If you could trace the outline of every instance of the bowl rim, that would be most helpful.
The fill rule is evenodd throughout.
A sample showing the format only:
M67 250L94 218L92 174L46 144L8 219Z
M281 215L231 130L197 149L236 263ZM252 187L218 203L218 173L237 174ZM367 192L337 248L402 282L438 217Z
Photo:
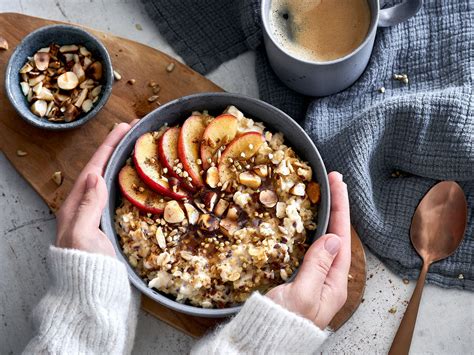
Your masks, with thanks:
M53 24L40 27L31 32L22 39L15 48L10 57L7 63L5 71L5 88L6 94L11 104L22 119L33 126L44 129L53 131L70 130L81 126L96 116L99 111L104 107L110 97L114 80L113 73L113 67L110 55L106 47L98 38L82 28L78 26L66 24ZM80 118L71 122L61 123L54 123L35 115L29 111L26 115L20 108L12 89L14 84L11 80L11 75L20 75L12 72L13 63L16 58L22 55L23 46L29 42L34 40L39 33L53 31L70 30L74 31L88 40L95 43L101 55L100 60L104 66L110 68L108 75L106 70L104 72L105 78L103 86L103 91L100 98L90 111Z
M132 146L136 139L130 140L126 138L133 136L135 131L145 122L152 119L161 111L171 106L180 105L184 102L192 101L198 98L213 97L220 96L228 99L229 103L234 99L239 99L247 101L254 105L259 105L274 111L285 119L289 125L288 130L297 130L306 137L311 146L310 150L316 155L316 159L320 162L324 173L322 179L318 179L318 183L325 186L326 196L328 207L327 212L323 219L322 223L318 223L318 230L314 232L316 238L326 233L328 226L331 202L330 198L329 181L327 175L327 170L318 150L312 140L299 124L283 111L264 101L243 95L223 92L205 92L188 95L178 98L167 103L150 112L132 127L122 139L113 152L108 162L104 171L104 178L107 186L107 190L110 197L111 185L117 176L111 176L112 164L121 157L118 154L123 145ZM236 313L242 308L243 304L237 306L218 309L212 308L204 308L187 304L180 303L170 298L163 293L150 288L146 284L136 273L128 261L124 256L117 237L113 220L108 218L109 202L104 209L101 218L101 228L110 240L111 240L119 260L125 264L130 282L144 294L158 303L178 312L194 316L210 318L218 318L230 316ZM290 279L286 282L292 281L298 271L298 268ZM110 230L113 234L106 233Z

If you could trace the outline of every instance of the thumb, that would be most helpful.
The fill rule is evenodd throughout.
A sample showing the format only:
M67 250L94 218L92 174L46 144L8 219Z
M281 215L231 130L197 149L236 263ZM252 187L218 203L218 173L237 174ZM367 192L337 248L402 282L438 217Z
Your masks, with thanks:
M87 174L85 189L76 213L75 223L82 229L90 230L99 227L102 211L107 201L108 194L105 182L101 176L94 173Z
M336 234L328 234L323 236L313 243L306 253L302 264L294 281L296 287L301 287L312 294L320 295L322 291L323 286L332 264L341 246L341 240Z

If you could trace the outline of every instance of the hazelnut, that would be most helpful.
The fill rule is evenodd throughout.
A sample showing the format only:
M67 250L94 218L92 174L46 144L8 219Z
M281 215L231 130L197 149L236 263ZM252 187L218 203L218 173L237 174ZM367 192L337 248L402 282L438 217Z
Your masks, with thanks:
M296 196L305 196L305 184L303 183L298 183L291 188L290 193Z
M201 229L210 232L216 231L219 227L219 222L217 218L212 216L209 214L204 214L199 217L198 224Z
M214 214L219 217L221 217L225 212L228 206L229 206L229 202L223 199L220 199L217 203L214 210Z
M258 165L254 167L253 170L257 175L261 177L265 177L268 176L268 166L266 165Z
M211 188L215 188L219 182L219 175L217 167L211 167L207 170L206 175L206 182Z
M277 203L278 202L278 198L275 192L271 190L264 190L259 193L259 201L266 207L270 208L274 207Z
M93 79L93 80L97 81L101 79L103 71L101 62L97 61L96 61L89 65L89 66L87 69L87 75Z
M164 210L164 218L166 222L171 223L180 223L184 220L185 216L185 215L178 202L173 200L168 202L167 203Z
M49 53L39 52L37 52L34 56L34 60L36 68L41 71L47 70L46 69L49 67L49 63L50 57Z
M215 205L217 201L218 196L216 192L209 192L205 193L202 200L207 209L212 212L214 209Z
M239 182L244 185L253 189L257 189L261 184L261 179L259 176L249 172L243 172L239 174Z
M318 183L311 181L313 182L308 183L307 187L306 188L306 192L311 202L311 203L315 204L319 202L320 198L320 186Z
M199 213L197 209L192 205L189 203L184 203L184 206L186 211L189 224L193 225L196 224L199 218Z
M77 77L75 73L71 72L66 72L58 77L57 79L57 83L60 89L67 90L71 90L75 88L76 88L79 83L78 77Z

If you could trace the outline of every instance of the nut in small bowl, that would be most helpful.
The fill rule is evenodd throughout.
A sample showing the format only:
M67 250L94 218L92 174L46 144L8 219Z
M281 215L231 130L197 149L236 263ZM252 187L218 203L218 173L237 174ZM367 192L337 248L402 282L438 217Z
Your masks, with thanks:
M111 94L113 81L113 69L109 54L104 46L99 40L80 28L68 25L53 25L40 28L26 36L14 51L7 66L5 84L8 98L16 110L23 119L34 126L50 130L64 130L79 127L94 117L106 103Z

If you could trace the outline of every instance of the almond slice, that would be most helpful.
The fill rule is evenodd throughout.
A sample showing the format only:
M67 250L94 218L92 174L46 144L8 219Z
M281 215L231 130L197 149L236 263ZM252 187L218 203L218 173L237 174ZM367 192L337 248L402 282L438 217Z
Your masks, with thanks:
M180 223L184 220L185 216L184 212L183 211L177 201L172 200L172 201L167 202L167 203L164 210L164 218L166 222L174 224L175 223Z

